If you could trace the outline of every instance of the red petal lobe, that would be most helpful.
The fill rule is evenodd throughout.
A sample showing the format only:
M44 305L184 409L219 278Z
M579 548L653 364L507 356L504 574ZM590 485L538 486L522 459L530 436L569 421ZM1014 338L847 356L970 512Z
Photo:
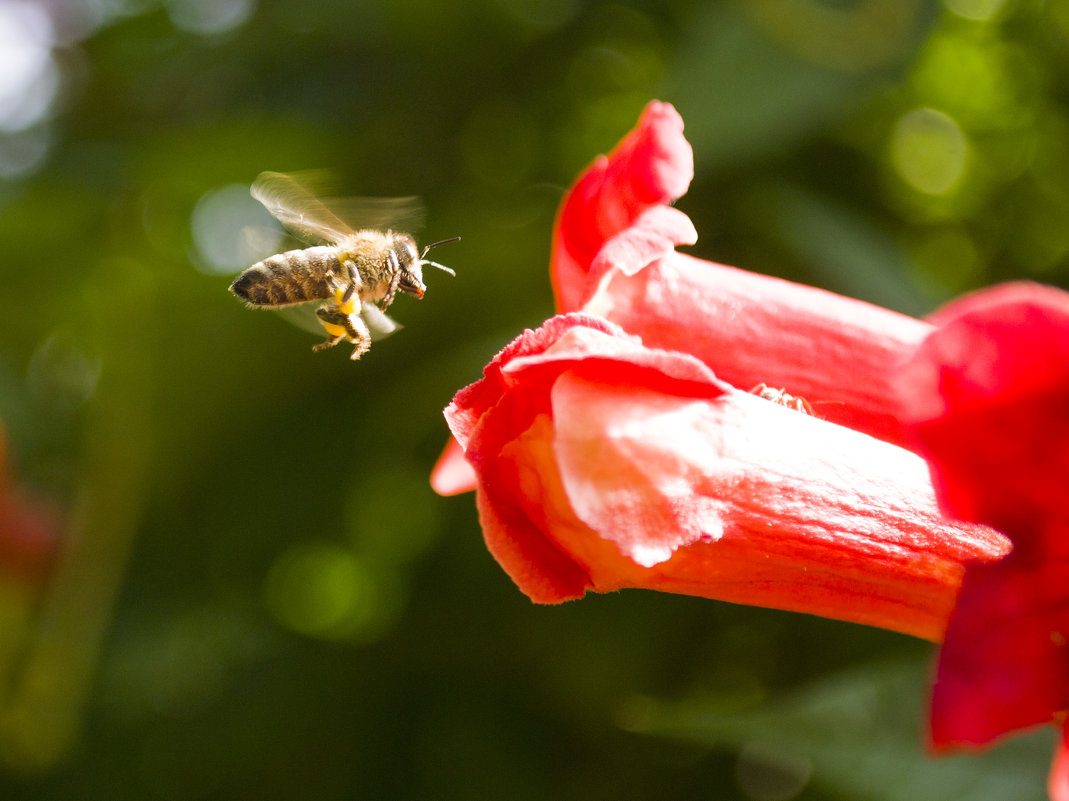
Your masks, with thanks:
M914 422L917 437L930 459L937 488L947 510L960 518L985 522L1009 533L1042 527L1045 520L1063 513L1065 487L1069 485L1069 293L1032 283L1004 285L960 300L939 313L940 328L927 339L902 373L904 416ZM1027 545L1013 536L1018 547Z
M579 179L563 203L555 225L551 274L558 311L578 310L588 289L588 275L592 261L607 240L629 227L648 208L668 203L684 194L693 176L693 153L683 134L683 120L671 105L653 101L645 109L636 128L621 141L608 157L599 157Z

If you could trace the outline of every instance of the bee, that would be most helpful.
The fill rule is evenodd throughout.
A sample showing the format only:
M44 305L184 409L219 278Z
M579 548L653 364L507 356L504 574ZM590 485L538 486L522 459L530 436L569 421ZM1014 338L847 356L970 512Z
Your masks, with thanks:
M372 339L369 320L378 332L390 332L398 326L384 314L399 291L422 299L426 290L421 271L427 265L455 276L454 270L424 258L431 248L461 238L457 237L433 243L419 251L414 238L407 233L373 227L354 229L323 201L312 192L299 176L268 171L260 174L250 188L251 194L295 236L312 246L273 255L247 268L231 284L230 291L253 307L283 308L324 300L314 313L329 338L313 347L315 351L331 348L345 339L355 347L350 358L356 360L369 350ZM393 218L411 217L414 199L366 199L358 202L365 217ZM330 204L340 209L345 201L335 201Z

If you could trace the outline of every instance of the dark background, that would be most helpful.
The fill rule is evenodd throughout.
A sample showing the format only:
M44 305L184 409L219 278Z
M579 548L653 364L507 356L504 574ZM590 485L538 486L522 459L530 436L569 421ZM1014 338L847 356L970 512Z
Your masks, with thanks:
M0 404L10 472L64 519L56 566L45 576L11 565L0 577L0 798L24 799L818 799L1041 799L1052 739L1045 731L974 759L928 760L923 753L923 708L932 647L898 635L797 615L636 591L539 608L522 596L484 550L471 495L442 499L429 490L428 474L448 435L440 410L508 340L554 313L547 271L552 218L565 189L593 157L616 144L652 97L676 104L695 152L696 180L678 206L693 218L701 239L689 252L921 314L964 290L1015 277L1065 285L1069 258L1069 4L1031 0L786 0L587 3L580 0L279 3L236 0L10 2L0 2L0 311ZM425 301L401 297L391 311L406 327L352 364L344 347L313 355L313 338L266 312L248 311L226 291L233 274L253 260L241 230L270 222L246 193L258 171L328 167L351 195L422 195L429 211L421 241L463 235L434 254L459 274L428 273Z

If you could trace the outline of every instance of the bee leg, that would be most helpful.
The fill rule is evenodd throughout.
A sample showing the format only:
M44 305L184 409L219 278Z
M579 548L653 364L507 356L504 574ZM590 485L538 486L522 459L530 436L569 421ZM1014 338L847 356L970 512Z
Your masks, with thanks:
M332 336L325 341L312 346L313 351L317 352L328 349L336 345L343 339L343 335Z
M370 331L358 313L346 314L339 309L328 305L317 309L316 313L320 320L327 324L343 328L346 333L331 336L327 341L314 346L314 350L321 350L334 346L344 338L354 344L355 348L350 358L356 360L370 349L371 342Z
M346 305L351 300L353 295L362 284L354 262L350 260L346 260L343 264L349 282L346 288L341 302Z
M391 304L400 283L401 277L401 270L396 252L389 250L387 256L388 263L387 267L388 273L391 277L390 283L381 303L380 308L384 310Z
M357 360L370 349L371 343L371 337L370 332L366 324L362 318L358 313L348 314L346 327L347 335L350 342L354 345L354 349L350 356L350 360Z
M346 287L333 271L329 270L325 275L325 279L329 288L333 292L343 291Z
M324 323L336 326L345 327L345 321L346 315L336 308L329 305L324 305L316 310L317 317ZM339 334L333 334L325 341L313 346L313 351L321 351L332 347L338 344L346 335L339 332ZM328 281L332 280L338 280L333 276L328 274Z

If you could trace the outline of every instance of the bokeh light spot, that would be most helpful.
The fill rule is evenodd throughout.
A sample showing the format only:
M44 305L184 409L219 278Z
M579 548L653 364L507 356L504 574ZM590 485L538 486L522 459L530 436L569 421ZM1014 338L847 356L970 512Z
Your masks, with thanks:
M944 0L944 6L953 13L964 18L976 21L985 21L994 18L1003 8L1006 4L1005 0Z
M360 561L349 551L336 545L324 543L307 543L291 547L279 557L269 571L264 588L266 604L280 624L308 636L332 639L343 638L356 634L378 615L379 595L373 578Z
M970 26L948 26L949 30L938 30L926 43L913 68L912 84L918 104L943 110L968 130L1009 130L1017 133L1027 126L1035 114L1035 103L1044 81L1034 59L1024 50L1014 43L969 32Z
M51 107L59 82L58 68L52 56L53 34L51 23L46 13L41 7L26 3L0 2L0 130L17 131L27 128L40 121Z
M916 190L929 195L941 195L951 191L964 175L968 153L968 143L964 133L954 119L939 111L929 108L915 108L902 116L895 126L890 143L892 163L903 181Z
M49 403L64 409L76 408L90 398L97 388L102 368L101 358L86 353L82 342L72 335L58 332L49 336L35 351L30 360L27 371L27 382L35 396L44 399Z
M283 235L265 208L250 196L247 185L231 184L209 192L199 199L192 212L191 223L193 240L199 257L195 262L200 270L209 274L231 274L277 251Z
M225 33L239 27L250 18L255 9L254 0L171 0L168 7L168 13L177 27L190 32L203 35L212 35Z
M426 478L413 467L388 467L377 470L364 477L351 491L346 509L348 526L354 548L377 564L396 566L406 563L425 551L436 537L435 512L432 504L412 501L425 493Z
M497 0L497 5L518 23L534 31L543 32L559 28L569 21L577 13L578 3L574 0Z
M924 13L923 4L914 0L767 0L739 4L757 26L773 36L788 49L810 62L838 70L859 72L897 61L912 40L918 20Z
M909 245L911 272L918 285L940 300L951 294L965 291L977 285L982 277L985 266L980 248L964 227L950 226L925 232Z

